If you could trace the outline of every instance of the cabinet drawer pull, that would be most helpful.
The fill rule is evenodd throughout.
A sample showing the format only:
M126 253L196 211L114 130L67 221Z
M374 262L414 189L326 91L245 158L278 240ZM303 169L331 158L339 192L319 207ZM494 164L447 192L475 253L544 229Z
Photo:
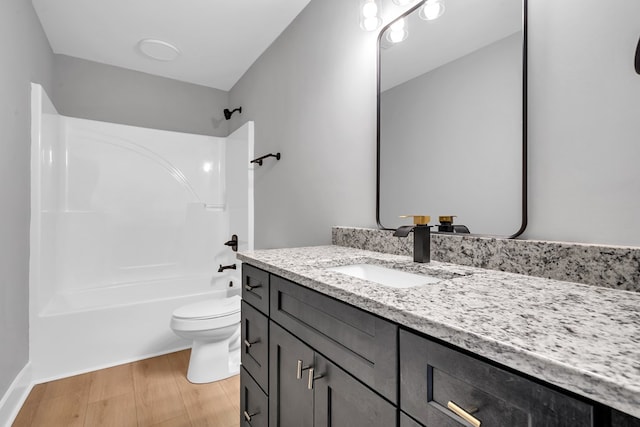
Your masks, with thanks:
M470 411L465 410L450 400L447 404L447 407L457 415L474 426L475 427L481 427L481 421L470 414L478 411L477 407Z
M260 342L260 340L259 338L254 341L251 341L251 342L245 339L244 342L245 346L248 348L250 348L252 345Z
M306 370L310 369L310 366L303 366L303 361L298 359L297 364L296 377L299 381L302 377L302 372Z
M257 285L254 285L246 284L245 287L246 290L250 292L257 288L261 288L262 286L261 284Z
M247 422L250 422L253 416L257 415L261 412L257 412L250 414L245 410L243 413L244 417Z
M314 385L314 381L316 380L325 377L322 374L317 376L314 376L314 368L309 368L308 384L308 388L309 390L313 390Z

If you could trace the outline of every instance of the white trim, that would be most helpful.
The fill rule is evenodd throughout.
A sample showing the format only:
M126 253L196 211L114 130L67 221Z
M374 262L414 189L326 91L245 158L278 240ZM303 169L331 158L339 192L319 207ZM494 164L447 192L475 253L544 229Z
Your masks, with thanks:
M0 426L11 427L11 426L17 415L32 389L34 385L31 376L31 364L29 361L22 370L18 374L0 401Z

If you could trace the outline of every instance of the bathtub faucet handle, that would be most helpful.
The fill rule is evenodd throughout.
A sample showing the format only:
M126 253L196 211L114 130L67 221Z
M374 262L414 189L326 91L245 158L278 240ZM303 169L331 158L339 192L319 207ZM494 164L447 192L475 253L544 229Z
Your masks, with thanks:
M229 246L235 252L237 252L238 248L238 236L234 234L233 236L232 234L231 240L228 241L224 243L225 246Z
M223 270L231 269L236 270L237 268L235 263L231 265L222 266L224 265L220 264L218 271L219 273L225 271Z

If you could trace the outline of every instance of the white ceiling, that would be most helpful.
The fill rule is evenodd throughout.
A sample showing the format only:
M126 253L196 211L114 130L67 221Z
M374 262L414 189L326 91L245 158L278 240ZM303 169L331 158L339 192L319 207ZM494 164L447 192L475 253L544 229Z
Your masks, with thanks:
M32 0L33 4L54 52L62 54L228 91L252 64L303 9L311 0ZM143 56L136 47L139 40L147 38L158 39L174 44L182 53L174 62L161 62Z
M386 43L388 47L381 50L381 91L386 90L491 44L517 32L522 30L522 2L514 0L444 0L446 7L444 15L433 21L424 21L419 18L417 11L407 18L408 38L402 42L394 45Z

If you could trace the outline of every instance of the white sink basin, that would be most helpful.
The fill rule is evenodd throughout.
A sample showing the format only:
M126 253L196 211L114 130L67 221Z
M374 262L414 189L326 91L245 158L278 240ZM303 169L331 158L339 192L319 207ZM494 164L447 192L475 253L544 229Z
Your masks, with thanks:
M406 288L436 283L444 279L425 275L410 273L377 265L369 264L354 264L350 265L327 268L327 270L345 274L354 277L370 281L386 286L396 288Z

